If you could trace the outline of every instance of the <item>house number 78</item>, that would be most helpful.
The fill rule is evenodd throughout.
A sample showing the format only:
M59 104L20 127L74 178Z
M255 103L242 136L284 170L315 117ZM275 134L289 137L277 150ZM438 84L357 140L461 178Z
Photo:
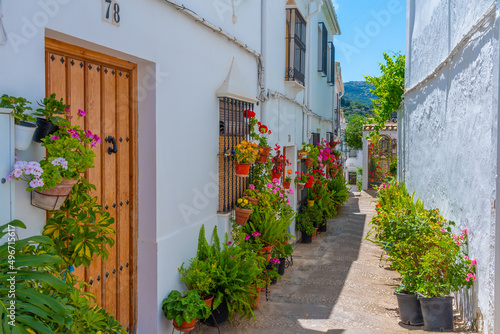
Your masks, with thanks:
M119 26L121 18L120 15L120 6L117 0L103 0L103 20L109 23Z

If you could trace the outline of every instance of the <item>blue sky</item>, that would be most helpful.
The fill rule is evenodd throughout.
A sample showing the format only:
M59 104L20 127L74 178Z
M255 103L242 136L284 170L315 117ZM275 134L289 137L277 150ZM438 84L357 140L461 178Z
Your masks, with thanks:
M336 52L336 60L341 63L343 81L363 81L365 75L374 76L380 76L379 63L384 61L383 52L391 53L398 52L405 54L406 24L406 0L332 0L336 10L341 32L341 36L334 36Z

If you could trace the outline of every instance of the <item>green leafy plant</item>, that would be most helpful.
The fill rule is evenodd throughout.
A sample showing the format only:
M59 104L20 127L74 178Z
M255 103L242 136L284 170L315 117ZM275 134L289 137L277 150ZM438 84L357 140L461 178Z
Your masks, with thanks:
M114 218L98 204L98 197L91 196L90 192L96 189L94 185L82 178L80 182L73 187L72 191L59 211L55 211L52 216L48 219L44 229L43 234L51 238L54 243L54 248L64 261L66 266L73 265L77 267L82 264L88 267L97 254L107 260L108 254L107 246L111 248L114 244L114 239L110 236L116 232L110 227L114 222Z
M210 314L210 308L200 297L196 290L184 291L182 295L178 290L172 290L167 297L162 302L162 310L167 319L175 320L178 325L182 325L186 321L188 323L195 319L206 319Z
M315 226L317 222L316 214L316 210L312 207L308 206L304 206L297 215L297 222L296 227L304 233L305 233L310 236L311 235L316 231Z
M357 115L350 117L347 121L346 131L345 136L345 141L350 149L359 150L363 149L363 127L367 121L365 116Z
M405 71L405 56L398 53L394 54L392 57L384 52L383 54L386 64L379 64L382 75L379 77L375 77L365 76L366 83L375 85L375 89L370 89L371 93L377 96L378 100L372 100L375 106L375 116L374 121L377 123L374 127L374 131L370 133L370 136L379 133L380 129L384 128L387 121L391 116L391 114L399 109L403 100Z
M251 209L251 203L247 200L249 199L243 198L239 198L236 202L236 207L238 207L242 209Z
M189 266L185 268L183 263L179 269L181 276L181 281L190 289L196 290L202 299L205 300L213 296L213 292L215 284L213 278L215 267L216 266L209 261L202 261L195 257L190 260Z
M363 184L362 186L363 180L363 168L359 166L357 166L357 172L356 185L359 193L360 192L362 191Z
M57 115L61 115L70 114L71 110L69 105L64 104L63 99L57 100L55 92L48 97L45 98L37 103L41 108L36 109L36 112L32 115L39 117L44 118L49 121L56 125L59 121L63 119L62 117Z
M35 117L25 111L32 110L31 106L27 106L32 102L30 102L24 98L20 97L15 97L5 94L0 97L0 108L6 108L13 109L13 115L15 119L15 124L20 124L21 121L32 122L36 121Z

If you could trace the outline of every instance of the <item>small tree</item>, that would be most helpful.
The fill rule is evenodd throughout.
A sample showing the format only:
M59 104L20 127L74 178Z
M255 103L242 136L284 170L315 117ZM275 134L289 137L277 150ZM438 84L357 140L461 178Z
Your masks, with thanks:
M350 117L348 121L346 129L345 140L347 144L351 149L360 150L363 148L363 141L362 143L363 136L363 126L366 122L366 117L361 115L355 115Z
M379 64L382 75L379 77L375 77L365 76L366 83L375 85L375 89L370 89L371 93L379 97L379 100L372 100L375 105L375 117L374 119L377 124L374 127L374 131L370 133L370 137L374 134L378 134L380 129L384 129L386 121L390 118L392 113L398 110L403 100L405 69L405 56L398 53L394 54L392 57L385 53L384 52L385 65L381 63Z

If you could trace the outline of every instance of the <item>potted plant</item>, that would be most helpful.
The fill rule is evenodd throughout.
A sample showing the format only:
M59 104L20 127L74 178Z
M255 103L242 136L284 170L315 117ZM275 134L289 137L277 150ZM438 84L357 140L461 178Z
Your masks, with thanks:
M422 257L420 262L419 271L421 281L417 288L424 321L424 330L429 331L453 331L453 307L452 302L453 298L449 293L465 288L467 289L471 287L476 278L475 274L477 261L469 259L464 250L467 245L467 229L463 230L460 236L451 233L443 228L441 228L441 234L437 234L435 246L430 248Z
M268 144L268 140L267 136L271 135L272 131L268 129L268 127L260 122L258 122L256 118L251 118L251 132L250 137L255 140L257 140L260 150L260 155L256 162L261 163L265 163L268 161L268 157L270 153L271 148ZM258 131L253 130L255 125L257 125Z
M306 144L303 144L303 148L307 151L307 157L305 161L305 165L308 167L315 166L317 165L318 161L319 150L318 147L310 143Z
M215 268L210 261L202 261L195 257L190 260L189 265L186 269L183 263L179 269L178 269L181 275L181 281L187 286L189 290L196 290L200 296L201 299L211 308L214 295L214 286L215 286L213 278Z
M36 112L32 115L37 116L36 120L37 126L38 126L33 139L37 142L41 143L43 138L54 133L58 128L57 123L63 118L60 116L71 116L71 111L70 106L63 103L63 99L57 100L55 93L54 93L37 103L41 108L36 109Z
M57 119L58 130L51 135L42 139L42 146L46 148L46 157L37 164L36 162L17 161L14 166L13 170L7 175L7 179L26 180L29 184L26 191L33 191L32 198L32 204L45 210L58 210L67 197L73 186L87 169L94 167L94 162L95 154L92 149L100 142L100 136L93 134L88 130L84 131L77 125L71 126L69 120L61 118ZM83 110L79 117L84 117Z
M237 144L235 148L235 153L236 165L235 174L240 177L248 177L250 166L254 163L258 156L260 151L257 144L249 142L244 140Z
M245 225L253 211L250 204L249 200L245 198L239 198L236 203L235 212L235 220L238 225Z
M37 127L34 123L35 119L32 115L24 112L33 109L26 104L31 103L22 97L15 97L5 94L0 97L0 108L7 108L13 110L12 114L15 121L15 148L18 150L25 150L29 148L34 133Z
M315 218L314 220L314 215L315 211L309 206L304 206L297 215L297 222L296 226L302 233L302 243L312 243L312 236L316 230L314 224Z
M173 320L174 329L184 332L189 332L193 330L196 324L197 319L205 319L209 317L210 313L210 308L200 297L196 290L185 291L183 296L178 290L172 290L167 297L162 302L162 309L164 314L169 320Z
M297 171L295 172L296 176L294 180L294 181L297 185L299 189L300 190L304 189L305 184L309 181L309 175L302 172Z
M297 155L299 159L305 159L307 158L308 150L306 149L306 145L308 144L302 143L301 149L297 151Z
M292 170L288 169L287 172L286 176L285 174L285 179L283 183L283 187L286 189L289 189L292 180L291 176L292 172Z
M292 164L289 161L285 156L281 154L281 147L277 144L276 143L274 148L275 152L275 155L271 160L273 164L272 173L272 179L280 179L283 174L286 167Z

